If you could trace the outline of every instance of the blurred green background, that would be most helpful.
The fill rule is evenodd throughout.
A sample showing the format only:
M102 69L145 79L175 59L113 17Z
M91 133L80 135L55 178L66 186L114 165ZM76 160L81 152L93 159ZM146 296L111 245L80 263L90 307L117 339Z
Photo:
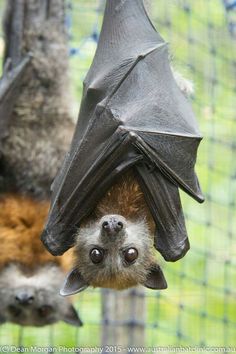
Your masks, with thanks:
M231 38L228 31L225 10L221 0L153 0L148 3L150 15L157 29L169 44L172 63L175 69L194 82L195 92L192 102L204 139L200 145L197 167L197 171L206 200L202 206L181 192L191 246L190 250L184 258L176 263L162 263L169 287L166 291L158 293L146 290L147 315L145 326L147 346L165 346L172 345L195 346L236 346L236 207L236 40ZM8 324L0 327L0 344L53 346L54 345L77 346L87 346L100 345L101 315L101 298L99 290L89 290L76 297L76 302L85 325L79 330L62 323L41 329L29 328L24 329L17 326ZM69 27L71 56L70 71L75 101L73 109L77 116L82 88L82 81L89 67L96 48L96 35L99 30L102 18L101 1L93 0L68 1L67 23Z

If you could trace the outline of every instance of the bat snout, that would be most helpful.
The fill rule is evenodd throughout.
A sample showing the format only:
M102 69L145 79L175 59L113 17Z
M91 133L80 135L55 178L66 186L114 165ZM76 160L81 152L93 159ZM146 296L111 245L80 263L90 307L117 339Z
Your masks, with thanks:
M125 218L119 215L105 215L101 220L101 232L109 235L115 235L117 234L126 228Z
M20 292L15 295L15 299L16 303L18 303L20 305L29 305L34 301L34 297L33 294L25 292Z

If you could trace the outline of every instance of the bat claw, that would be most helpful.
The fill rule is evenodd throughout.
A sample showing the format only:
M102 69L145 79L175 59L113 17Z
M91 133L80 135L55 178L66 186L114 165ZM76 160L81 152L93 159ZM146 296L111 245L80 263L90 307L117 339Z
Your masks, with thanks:
M129 131L129 137L130 137L132 141L136 141L138 139L138 135L135 133L131 131L130 133Z

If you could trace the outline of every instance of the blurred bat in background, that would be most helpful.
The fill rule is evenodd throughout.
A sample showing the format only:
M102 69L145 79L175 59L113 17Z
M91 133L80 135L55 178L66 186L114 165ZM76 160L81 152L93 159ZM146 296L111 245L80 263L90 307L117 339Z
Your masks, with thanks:
M5 63L3 75L0 81L0 242L0 323L10 322L27 326L44 326L61 320L79 327L82 323L72 303L59 295L59 290L66 272L72 267L72 257L70 253L58 258L51 256L40 241L40 237L48 210L48 197L52 180L69 145L74 125L67 105L69 101L66 96L68 56L67 49L67 38L64 26L64 1L48 2L47 8L38 0L25 1L11 0L6 3L4 27L5 43Z
M10 322L21 325L36 326L42 326L54 323L61 320L76 326L81 326L82 323L74 307L70 301L66 301L59 294L59 290L66 272L71 266L71 253L56 258L50 255L43 246L39 238L48 209L48 202L37 201L25 196L26 197L13 195L5 195L0 197L0 294L1 301L0 304L0 323Z

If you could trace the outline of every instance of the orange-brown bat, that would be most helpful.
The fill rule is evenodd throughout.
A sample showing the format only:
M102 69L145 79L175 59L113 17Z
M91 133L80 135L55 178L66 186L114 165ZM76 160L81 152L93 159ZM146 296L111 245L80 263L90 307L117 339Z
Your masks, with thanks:
M53 323L61 320L79 327L82 323L71 302L63 298L59 294L59 289L62 283L65 272L71 267L72 257L70 252L61 257L54 257L49 254L43 246L40 240L39 236L42 230L48 210L48 202L42 202L26 197L8 194L0 196L0 296L1 300L0 305L0 323L11 322L22 325L41 326Z

